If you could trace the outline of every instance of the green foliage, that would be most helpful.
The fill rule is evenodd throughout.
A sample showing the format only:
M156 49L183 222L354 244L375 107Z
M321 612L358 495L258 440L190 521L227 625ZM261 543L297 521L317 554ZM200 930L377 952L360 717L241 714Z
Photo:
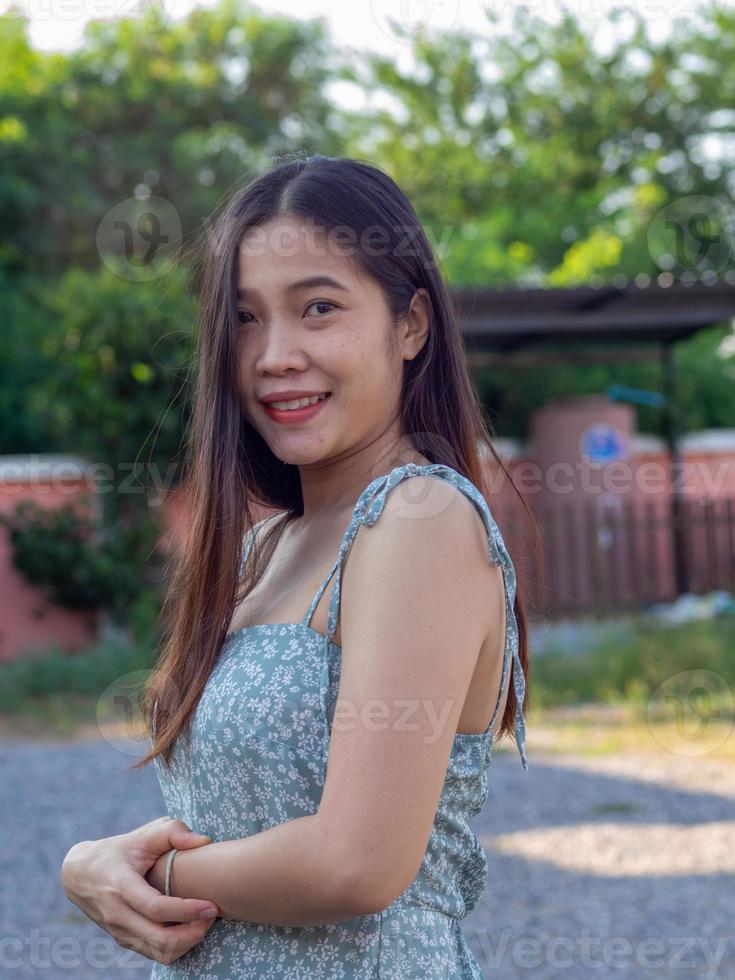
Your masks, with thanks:
M140 465L139 456L151 437L147 460L160 468L145 475L147 480L167 479L166 470L178 451L184 424L185 401L174 403L180 388L184 388L190 365L197 306L187 293L186 270L179 265L160 278L131 282L105 267L93 272L73 267L58 277L41 297L46 324L40 347L47 371L26 395L31 415L42 420L58 448L84 454L110 468L107 473L121 493L142 495L144 489L129 479Z
M105 609L124 621L128 612L149 587L144 551L151 546L153 526L139 520L117 527L108 526L102 530L96 529L94 520L71 505L47 510L29 499L18 504L11 515L0 515L0 525L8 530L15 566L31 584L45 591L49 601L71 609ZM151 621L150 612L140 607L138 630Z
M140 591L131 603L127 613L125 624L133 644L146 649L156 647L161 637L161 622L160 618L162 597L158 588L148 588Z
M718 327L708 331L703 331L677 346L676 361L678 372L677 389L681 410L683 429L696 431L703 428L732 427L735 419L735 333L730 327Z
M145 493L173 488L188 417L188 380L198 303L188 288L191 259L222 199L284 154L346 155L376 161L404 187L433 240L453 286L572 285L659 273L647 234L660 208L687 195L710 195L729 202L735 162L723 149L715 159L702 148L714 134L725 147L733 132L735 10L703 7L698 18L675 22L670 40L654 45L640 20L610 53L599 54L591 37L569 13L555 27L519 8L509 32L499 36L491 13L488 32L419 36L412 42L413 63L335 48L322 22L266 15L245 0L223 0L211 9L195 8L182 20L165 21L151 6L139 20L90 21L80 48L65 54L36 51L29 41L27 19L18 8L0 16L0 291L3 301L3 358L0 364L0 453L68 451L99 462L104 552L77 554L77 599L58 581L57 595L79 602L114 603L129 615L146 590L132 583L152 578L153 532ZM526 436L531 412L550 397L600 391L613 381L661 390L661 370L655 362L515 371L482 371L477 380L498 435ZM733 410L733 343L719 326L677 348L684 429L731 425ZM128 231L113 221L121 207L133 222L165 206L176 230L167 244L168 271L137 259L112 267L103 230ZM70 542L42 542L27 529L20 560L33 572L46 558L58 579ZM661 412L637 406L639 428L661 433ZM358 98L359 109L338 107L333 96L340 85Z
M615 275L659 274L646 242L650 221L663 205L686 194L720 194L728 200L734 162L724 149L716 163L701 152L702 139L713 132L732 133L734 10L701 11L701 20L676 22L670 40L658 45L649 40L642 17L625 12L636 27L608 54L597 54L591 33L568 11L555 26L519 7L508 32L497 33L498 18L487 12L492 31L470 35L458 31L417 41L412 47L416 63L400 69L391 56L373 55L346 68L344 73L365 93L369 108L352 115L347 152L377 159L408 192L423 220L434 230L434 242L449 241L444 267L454 285L572 285L611 281Z
M26 712L34 701L52 696L98 698L109 685L130 672L153 667L152 649L143 643L134 644L117 642L96 645L81 653L70 654L58 649L52 649L44 655L0 664L0 712L8 715Z
M39 282L32 278L12 277L0 267L0 294L3 304L2 323L3 355L0 359L0 454L50 451L56 447L44 419L31 411L28 396L33 385L43 383L50 370L40 351L47 322L38 300L41 291Z
M181 222L184 243L190 243L225 192L262 167L275 155L307 146L327 151L339 149L330 125L330 105L324 93L332 59L322 25L262 15L245 0L223 0L216 8L195 8L185 19L162 22L153 7L140 19L89 22L82 46L64 55L33 51L27 36L27 21L20 11L0 17L0 121L6 119L0 159L0 203L4 232L0 260L47 277L75 263L91 269L98 263L96 233L108 209L132 197L141 184L174 205Z
M716 672L730 691L735 684L735 665L731 655L735 639L735 616L722 615L713 619L669 627L642 621L636 624L631 641L623 643L618 639L603 642L582 654L569 655L562 652L552 652L533 659L532 676L534 705L549 707L578 703L641 704L651 698L660 686L680 674L699 669Z

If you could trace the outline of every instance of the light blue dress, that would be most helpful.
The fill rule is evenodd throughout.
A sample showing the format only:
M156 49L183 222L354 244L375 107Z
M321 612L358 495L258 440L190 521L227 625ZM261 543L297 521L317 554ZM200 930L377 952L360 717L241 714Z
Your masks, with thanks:
M175 742L172 770L168 771L157 757L154 762L169 816L218 841L245 837L317 811L325 778L331 727L339 687L341 648L332 641L338 618L342 566L360 525L372 526L380 516L390 491L403 480L422 473L447 481L474 502L487 528L489 561L502 566L506 597L507 628L500 696L485 733L456 734L429 842L419 872L408 888L384 911L324 925L288 927L219 918L199 944L169 965L155 963L151 978L195 978L199 980L414 980L483 980L483 975L461 932L461 919L475 906L486 884L487 866L485 853L469 822L487 803L487 770L492 758L492 730L511 668L518 705L523 703L525 683L518 653L518 631L514 612L515 572L500 533L481 493L465 476L445 465L408 463L372 481L358 499L335 562L301 623L253 625L233 632L226 639L196 711ZM309 624L324 591L336 572L328 609L327 636L316 632ZM528 770L523 714L517 711L515 737L524 770ZM242 558L242 569L253 539L250 531Z

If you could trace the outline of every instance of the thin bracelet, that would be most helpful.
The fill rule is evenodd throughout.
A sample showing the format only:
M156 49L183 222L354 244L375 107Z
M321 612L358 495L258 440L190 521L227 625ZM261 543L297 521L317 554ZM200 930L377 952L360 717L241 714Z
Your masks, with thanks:
M170 897L170 877L173 860L179 849L173 848L168 854L166 866L165 885L165 895Z

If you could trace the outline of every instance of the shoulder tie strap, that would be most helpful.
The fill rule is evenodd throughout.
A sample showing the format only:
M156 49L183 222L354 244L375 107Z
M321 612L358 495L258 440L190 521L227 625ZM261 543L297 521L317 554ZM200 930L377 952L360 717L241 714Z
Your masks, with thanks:
M486 734L492 732L513 661L512 676L517 705L515 721L515 737L524 770L529 769L525 749L525 725L522 708L524 700L526 684L519 653L518 627L514 609L516 586L515 570L501 533L483 496L470 480L449 466L442 464L419 465L411 463L394 468L389 474L378 477L369 484L359 497L342 541L336 561L318 591L303 620L304 625L308 625L327 586L336 572L336 576L331 592L328 611L326 642L331 644L338 620L341 592L341 582L343 565L360 525L371 526L377 521L384 508L388 493L405 478L419 474L433 476L447 480L474 503L482 516L488 535L488 552L491 563L501 566L505 586L506 630L504 654L499 696Z

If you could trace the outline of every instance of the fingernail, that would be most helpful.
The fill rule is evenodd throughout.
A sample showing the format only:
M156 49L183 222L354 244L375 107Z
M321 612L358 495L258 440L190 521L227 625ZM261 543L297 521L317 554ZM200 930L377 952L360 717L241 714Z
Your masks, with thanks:
M218 912L216 908L208 907L210 908L206 908L200 912L198 918L203 919L211 918L215 918L218 916Z

